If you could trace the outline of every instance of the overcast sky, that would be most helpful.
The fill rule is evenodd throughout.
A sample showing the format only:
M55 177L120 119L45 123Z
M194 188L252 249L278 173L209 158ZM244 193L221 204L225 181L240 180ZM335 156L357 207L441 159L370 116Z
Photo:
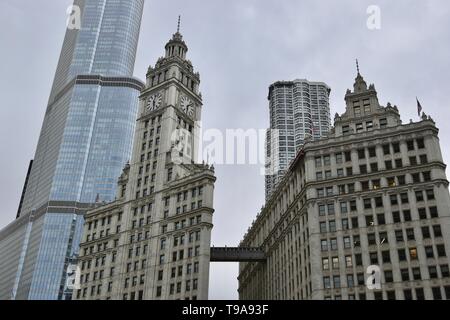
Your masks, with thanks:
M441 145L446 163L450 163L450 147L447 141L450 131L445 119L450 116L449 96L450 4L448 0L384 0L342 0L338 1L314 0L147 0L143 20L135 72L137 78L144 79L146 71L164 51L164 45L175 31L178 13L182 15L181 31L189 48L188 57L201 75L201 89L204 99L203 128L249 128L262 129L268 126L267 86L276 81L303 78L313 81L323 81L331 87L331 115L344 112L344 96L347 88L351 88L356 75L355 58L359 58L361 71L367 83L375 83L381 105L385 105L388 101L398 106L404 122L417 119L415 96L419 97L425 112L435 119L440 130ZM72 0L0 0L0 146L0 228L11 222L15 216L29 160L33 158L65 32L66 10ZM213 235L213 244L217 246L236 246L263 204L264 198L264 179L259 173L259 166L234 166L216 166L215 212ZM211 264L210 299L236 299L238 265L234 263ZM368 5L378 5L381 10L381 30L369 30L366 25Z

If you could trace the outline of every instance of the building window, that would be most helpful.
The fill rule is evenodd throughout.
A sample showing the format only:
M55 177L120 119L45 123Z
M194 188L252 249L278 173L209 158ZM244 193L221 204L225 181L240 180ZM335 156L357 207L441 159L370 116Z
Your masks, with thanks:
M393 281L393 274L391 270L388 270L384 272L385 278L385 282L388 283L392 283Z
M348 288L353 288L354 286L354 279L353 274L347 274L347 284Z
M358 266L362 266L362 255L360 254L355 254L355 265Z
M344 244L344 248L347 249L351 248L351 241L350 237L344 237L343 240Z
M336 232L336 222L334 220L330 220L332 221L329 221L329 231L332 232Z
M325 290L326 289L330 289L331 287L330 277L323 277L323 282Z
M365 218L366 222L366 226L369 227L374 225L374 219L372 215L366 215Z
M429 209L430 213L430 217L433 218L437 218L438 216L438 212L437 207L430 207Z
M358 155L358 159L365 159L365 149L360 149L357 151Z
M346 135L350 133L350 129L349 125L344 125L342 128L343 135Z
M367 165L363 164L365 165L361 165L359 166L360 172L360 174L366 174L367 172Z
M432 288L433 298L435 300L442 300L441 289L440 287L434 287Z
M373 265L376 264L374 265L378 264L378 253L376 252L371 252L369 255L371 264Z
M333 280L334 288L339 288L341 287L340 276L333 276Z
M425 208L420 208L418 209L419 217L419 218L423 220L426 219L427 219L426 210Z
M332 260L332 268L335 269L339 269L339 258L337 257L333 257Z
M319 216L325 216L325 205L319 205Z
M410 151L414 151L415 149L414 145L414 141L412 140L408 140L407 142L406 140L407 150Z
M392 160L387 160L389 161L385 161L385 164L386 170L391 170L393 168L392 164Z
M344 230L348 230L349 228L349 223L348 219L342 219L342 229Z
M409 281L410 279L409 270L407 268L399 270L401 271L401 275L402 281Z
M407 239L408 241L412 241L415 240L414 229L410 228L408 228L407 230L406 228Z
M384 155L389 155L390 153L390 145L388 144L385 144L382 146L383 152Z
M364 274L362 273L358 273L357 276L357 281L358 285L363 286L361 285L365 285L365 283ZM360 300L361 298L361 293L360 295Z
M437 237L442 237L442 234L440 225L434 225L433 228L434 237L439 238Z
M420 174L418 173L415 173L411 174L411 175L413 183L420 183Z
M404 296L404 300L412 300L412 290L410 289L405 289L404 291L403 289Z
M330 240L331 248L331 250L335 250L339 249L337 247L337 240L338 239L334 238Z
M315 165L317 168L322 167L322 158L320 157L316 157L315 160Z
M356 126L356 132L358 132L358 133L363 131L364 127L363 129L363 123L357 123Z
M392 143L393 152L396 153L400 153L400 145L397 141L397 143Z
M328 215L334 215L335 213L335 208L333 203L328 203L330 204L327 204Z
M371 199L369 198L365 198L367 199L363 199L364 207L364 209L371 209L372 207Z
M345 259L346 267L352 267L353 265L353 263L352 256L346 256Z
M436 244L437 254L438 252L438 257L446 257L446 253L444 244L438 244L437 246Z
M431 238L431 236L429 226L424 226L421 228L422 232L422 237L423 239L427 239Z
M376 243L376 238L374 233L371 233L367 235L368 240L368 244L371 245L375 245Z
M417 248L410 248L409 251L410 259L412 260L416 260L418 259Z
M404 204L408 204L409 202L408 194L407 193L404 193L400 194L401 203Z
M390 263L391 261L390 255L390 251L388 250L384 251L382 251L382 259L383 263Z
M441 276L444 277L448 277L450 276L449 269L449 265L447 264L443 265L440 265L441 272ZM449 296L448 298L450 298Z
M434 254L433 247L431 246L426 246L425 249L426 257L429 258L434 258Z
M359 227L358 218L356 217L352 217L351 221L352 223L352 228L355 229Z
M325 270L329 270L329 259L327 258L323 258L322 261L322 269Z
M328 251L328 244L327 240L321 240L321 250L324 251Z
M438 278L438 275L436 266L430 266L428 267L430 278L433 279Z
M424 139L422 138L418 139L416 139L416 144L417 142L418 149L423 149L425 148Z
M405 249L398 249L398 253L399 261L405 261L407 260L406 256L406 252Z
M425 297L423 288L417 288L415 289L416 293L416 299L419 300L425 300Z
M421 165L422 164L427 164L428 162L427 156L425 153L424 155L420 155L419 157Z

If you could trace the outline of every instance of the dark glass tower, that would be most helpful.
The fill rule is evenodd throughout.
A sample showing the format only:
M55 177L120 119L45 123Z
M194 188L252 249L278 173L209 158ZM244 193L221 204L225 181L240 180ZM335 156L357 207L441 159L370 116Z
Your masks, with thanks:
M74 5L81 9L81 29L67 30L34 159L24 189L17 220L0 232L0 269L8 271L0 275L0 299L63 299L72 295L66 284L66 271L69 264L77 257L83 222L83 214L96 202L108 202L114 200L117 180L130 157L138 105L138 98L143 85L139 80L132 78L144 4L144 0L75 0Z

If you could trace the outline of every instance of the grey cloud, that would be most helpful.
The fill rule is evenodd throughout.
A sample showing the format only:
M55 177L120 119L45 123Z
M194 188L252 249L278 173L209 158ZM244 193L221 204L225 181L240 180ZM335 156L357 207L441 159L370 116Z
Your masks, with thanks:
M201 90L204 98L203 121L204 128L265 128L268 124L267 87L274 81L301 78L326 82L332 89L331 101L332 113L344 111L344 91L352 86L356 72L354 59L359 57L362 72L367 82L375 83L382 105L390 101L398 105L405 123L411 118L417 119L414 96L419 96L425 111L437 120L445 160L450 161L450 149L445 142L450 136L450 129L443 120L450 117L450 109L446 105L449 87L450 5L447 0L424 1L388 0L367 1L257 0L194 0L190 1L172 0L159 1L151 0L146 4L135 74L143 80L148 66L163 54L163 46L175 30L178 13L182 15L182 32L189 47L188 55L202 78ZM33 155L64 34L65 11L71 1L42 0L38 2L22 0L8 0L0 2L0 39L4 49L0 51L2 103L0 107L0 141L2 148L0 167L2 212L0 216L0 226L4 226L14 218L28 162ZM237 245L264 201L264 181L257 166L217 166L216 205L212 243L216 245ZM237 298L237 264L211 264L210 298ZM366 8L372 4L380 5L382 21L381 30L371 31L366 28Z

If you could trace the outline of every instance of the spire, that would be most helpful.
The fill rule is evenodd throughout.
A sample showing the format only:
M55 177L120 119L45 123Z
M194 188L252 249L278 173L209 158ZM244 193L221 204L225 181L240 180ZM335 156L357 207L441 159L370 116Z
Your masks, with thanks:
M178 56L185 60L186 56L186 52L189 50L188 49L184 41L183 42L183 37L181 33L180 34L181 19L181 15L179 15L178 18L177 27L177 31L173 35L171 40L167 43L165 47L166 49L166 54L165 56L166 58L174 56Z
M354 85L354 93L359 93L365 91L367 91L367 85L364 79L360 73L359 63L358 59L356 59L357 75Z

